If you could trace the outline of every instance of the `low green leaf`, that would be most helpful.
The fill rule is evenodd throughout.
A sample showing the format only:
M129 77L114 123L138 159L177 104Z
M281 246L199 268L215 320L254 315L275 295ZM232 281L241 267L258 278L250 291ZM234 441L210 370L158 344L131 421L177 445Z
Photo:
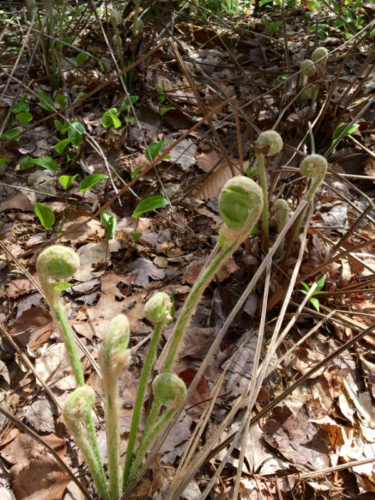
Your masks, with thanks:
M69 144L73 141L72 140L71 138L65 138L57 143L54 148L57 153L62 154L67 146Z
M40 203L36 203L34 206L34 210L44 228L48 230L51 228L55 221L55 216L53 212L49 207L45 205Z
M30 168L33 164L33 158L29 156L25 156L20 162L20 165L22 169L26 169Z
M318 299L314 298L311 298L310 301L314 308L319 312L320 308L320 304Z
M21 137L17 137L21 134L21 131L15 128L16 129L12 129L1 135L1 138L6 139L13 139L17 141L18 142L20 138Z
M145 154L146 159L150 162L154 160L158 155L162 148L165 142L166 141L162 140L160 141L155 141L151 143L148 147L148 152L146 149ZM150 157L151 154L151 159Z
M105 240L108 242L111 238L115 236L117 223L117 219L116 219L115 215L105 210L101 212L100 217L102 223L106 230L106 235Z
M344 124L335 129L335 130L333 133L333 139L332 144L335 144L337 147L336 141L337 143L337 140L341 134L345 129L348 125L349 124ZM343 137L346 137L350 135L356 131L359 127L359 124L353 124L345 134Z
M139 240L142 235L142 233L134 231L135 232L131 232L130 234L135 242Z
M307 284L308 283L302 282L301 283L305 288L308 292L310 289L309 285Z
M65 134L68 130L70 126L70 124L66 122L62 125L61 132L60 130L61 134Z
M78 67L82 65L88 58L89 60L89 55L88 55L84 53L79 53L76 57L76 63Z
M0 158L0 167L4 164L10 159L7 158Z
M40 106L44 109L48 111L53 112L55 111L55 108L53 100L43 91L39 89L37 89L37 93L40 99Z
M305 290L299 290L302 294L306 295L309 293Z
M66 95L61 94L56 96L55 101L61 108L65 108L68 104L68 99Z
M73 121L69 127L68 130L68 137L72 139L71 140L74 146L78 146L82 144L83 140L81 135L85 133L85 129L84 127L81 123L77 121ZM75 128L75 129L71 126L72 124Z
M56 119L55 121L54 119L54 123L58 131L61 132L63 125L60 121Z
M103 174L93 174L88 176L83 179L80 185L80 193L84 193L89 189L93 187L99 182L104 179L108 179L108 176Z
M56 291L61 292L71 288L72 284L67 282L53 282L51 283L50 284L51 288L52 288Z
M325 283L327 275L325 273L317 282L317 287L315 293L320 292L322 289Z
M105 62L99 61L99 64L101 68L105 74L106 76L109 72L108 66Z
M165 108L161 110L160 111L160 115L163 117L168 111L175 110L176 108L172 106Z
M64 41L66 43L71 44L73 41L75 37L73 36L68 36L66 37L65 37L61 40Z
M161 89L158 85L157 88L159 95L159 99L162 104L166 99L164 92L165 92L164 82L162 82L162 87Z
M106 128L107 128L113 124L116 129L120 127L121 126L121 122L119 118L118 117L118 112L116 108L111 108L104 113L102 119L102 125Z
M139 167L137 168L132 172L130 174L132 180L137 176L140 171L141 171L142 167Z
M34 159L33 158L33 163L44 168L48 169L52 171L57 171L58 167L58 164L50 157L44 156L46 157L42 157Z
M124 110L130 109L131 107L130 103L133 104L139 99L139 96L128 96L130 97L130 102L129 100L129 98L126 98L123 105L118 109L118 112L119 114Z
M24 112L29 112L30 108L29 105L23 102L22 102L15 104L12 108L12 112L16 114Z
M75 179L78 175L79 174L77 174L73 176L63 175L59 177L59 182L65 189L69 189L69 188Z
M34 116L30 113L26 112L21 112L16 115L16 119L20 122L22 126L24 126L31 121L32 121L33 117Z
M168 200L166 198L159 196L154 196L145 199L140 202L136 208L132 215L132 217L137 219L141 217L144 213L164 206L169 204Z
M134 118L132 118L125 116L124 119L125 123L128 124L134 121Z

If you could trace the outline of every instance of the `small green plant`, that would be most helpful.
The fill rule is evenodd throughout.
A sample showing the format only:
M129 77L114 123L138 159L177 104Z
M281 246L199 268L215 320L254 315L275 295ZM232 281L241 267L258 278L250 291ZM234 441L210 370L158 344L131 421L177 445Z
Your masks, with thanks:
M103 210L100 215L100 218L102 223L106 230L106 234L105 239L108 243L110 239L114 237L116 232L117 220L114 214L111 213L106 210Z
M145 152L145 158L150 162L154 161L159 154L165 142L166 141L162 140L160 141L155 141L148 145L147 149ZM164 156L163 160L166 160L170 158L170 157L171 156L168 155Z
M266 241L264 247L268 247L269 231L269 223L268 200L268 189L264 158L265 154L277 154L283 147L283 142L281 136L275 131L272 130L261 133L256 142L255 151L255 155L257 163L257 173L262 188L263 196L263 204L262 227Z
M12 113L14 113L16 118L21 124L23 127L33 119L33 115L29 112L31 110L30 109L29 105L25 102L28 96L29 95L24 95L26 96L23 96L19 103L15 104L12 108Z
M69 144L73 144L74 146L79 147L83 142L83 135L86 132L84 127L81 123L77 121L73 121L69 122L63 124L57 120L54 121L55 125L59 132L63 135L68 133L68 137L58 142L55 146L55 150L61 155L65 149Z
M169 204L169 202L166 198L159 196L154 196L145 199L140 202L137 206L135 210L132 215L132 217L138 219L146 212L160 208Z
M130 105L128 97L126 98L123 105L119 108L112 108L108 110L103 114L102 121L102 125L106 128L110 127L112 124L116 129L123 125L119 117L122 111L130 109L132 104L133 104L138 100L138 96L130 96ZM126 124L130 123L135 120L126 116L124 120Z
M324 287L327 275L325 274L317 281L317 285L316 289L313 293L309 301L318 312L319 312L320 308L320 304L318 299L314 297L315 295L328 293L321 290ZM305 288L305 290L298 290L302 293L306 295L308 294L310 290L310 286L306 283L305 282L301 282L301 283Z
M85 194L88 189L90 189L100 182L100 181L104 179L108 179L108 176L104 174L91 174L84 178L81 182L79 191L84 194Z
M8 139L8 140L12 139L16 141L17 143L20 139L20 136L22 132L18 128L14 128L2 134L1 137L3 139Z
M105 261L107 262L109 246L109 243L110 239L114 237L116 233L117 220L115 215L106 210L103 210L100 215L100 219L102 223L106 230L105 240L106 242L106 252Z
M53 225L55 222L55 216L53 211L46 205L40 203L36 203L34 206L34 210L44 228L48 231Z
M161 86L157 86L157 88L159 96L160 103L161 103L165 102L166 98L165 93L165 89L164 82L162 82L162 88L159 87Z
M263 20L263 21L271 37L274 35L275 31L279 28L282 23L282 21L279 21L277 20L273 22L268 21L268 20L264 15Z
M329 26L329 24L323 22L319 22L317 26L315 22L313 25L312 25L309 31L311 33L315 33L317 30L319 33L319 35L321 39L328 37L328 32L326 31Z
M343 131L347 128L348 124L344 124L337 127L333 133L333 139L332 143L335 147L336 148L338 144L339 144L338 139ZM359 128L359 124L353 124L344 135L341 139L345 137L347 137L352 134Z
M165 108L164 108L160 110L160 115L163 117L168 111L175 110L176 108L172 106L170 106Z

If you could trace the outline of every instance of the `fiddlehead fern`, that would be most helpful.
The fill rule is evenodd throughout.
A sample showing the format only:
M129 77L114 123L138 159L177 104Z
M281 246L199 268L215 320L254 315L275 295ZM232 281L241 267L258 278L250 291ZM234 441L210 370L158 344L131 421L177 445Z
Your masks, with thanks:
M95 484L100 497L110 500L107 487L107 484L100 458L96 456L93 448L89 429L87 427L87 423L90 419L91 415L91 409L95 399L95 394L93 389L89 386L85 385L75 390L68 398L65 404L63 412L64 420L70 433L81 450L92 475Z
M268 241L269 233L269 223L268 200L268 190L266 172L265 168L264 153L259 149L269 145L268 154L277 154L283 147L283 142L281 136L276 132L271 130L271 131L262 132L256 142L255 154L257 163L257 171L263 194L263 204L262 227Z
M99 353L99 362L102 374L102 383L105 402L104 406L105 411L109 476L111 500L118 500L121 496L121 483L119 441L120 437L119 422L120 417L119 398L119 378L124 367L128 366L130 359L130 352L128 346L130 331L129 321L125 315L120 314L111 321L108 332L103 341Z
M286 200L280 198L276 201L274 205L275 213L275 217L278 222L278 228L279 234L283 230L289 218L290 209L288 204ZM280 244L275 254L276 259L280 258L282 254L284 246L284 239Z
M156 351L159 342L160 336L164 328L167 321L169 321L172 304L169 297L164 293L157 293L145 304L144 313L147 320L156 324L155 329L151 338L151 342L145 359L141 375L134 406L128 444L126 456L123 481L125 487L128 483L128 479L134 456L134 450L138 428L141 416L144 398Z
M319 47L314 50L314 51L312 55L312 61L315 63L321 64L322 66L326 66L328 59L328 51L323 47ZM312 104L314 104L317 100L319 92L319 84L315 83L313 87Z
M231 257L238 246L244 241L259 218L263 207L263 198L262 191L256 183L247 177L240 176L230 179L224 186L219 199L219 207L220 213L225 222L224 227L220 230L219 246L222 248L205 270L201 273L193 287L183 307L176 324L163 369L163 373L171 373L182 340L186 329L207 285L218 271L226 260Z
M51 310L53 317L56 322L64 340L64 343L70 360L77 386L81 387L85 384L83 372L77 350L73 334L69 326L66 314L68 309L61 304L60 297L61 289L65 289L65 284L51 281L51 278L62 279L66 279L73 275L79 268L79 256L74 251L67 247L61 246L51 246L43 251L40 255L37 261L37 270L40 282ZM95 427L91 412L88 412L87 417L86 426L93 452L97 462L101 468L102 483L106 482L104 470L101 464L100 454L95 431Z
M137 454L130 471L129 478L129 484L133 481L142 463L142 461L150 445L172 417L184 400L186 395L186 387L184 382L176 375L168 373L158 374L153 383L154 400L142 439ZM164 404L167 408L157 422L156 420L160 409Z
M65 309L60 302L60 290L59 283L50 282L50 278L62 279L66 279L73 275L79 268L79 258L77 254L69 248L61 246L51 246L43 251L40 255L37 262L37 270L40 282L50 307L64 340L78 386L84 385L84 380L83 373L73 336L67 321Z
M305 197L306 202L311 202L317 189L323 181L326 174L328 168L328 164L326 159L322 156L317 154L312 155L308 156L301 162L299 170L303 176L313 179L312 184Z
M299 170L302 175L312 179L312 183L304 198L308 203L302 213L296 225L296 229L294 230L292 239L293 243L297 240L304 218L308 210L317 189L323 181L328 168L327 160L323 156L316 154L307 156L301 163Z
M305 60L300 63L300 71L301 69L300 76L300 86L301 90L304 87L305 77L310 77L314 75L316 71L315 65L313 61L308 59Z

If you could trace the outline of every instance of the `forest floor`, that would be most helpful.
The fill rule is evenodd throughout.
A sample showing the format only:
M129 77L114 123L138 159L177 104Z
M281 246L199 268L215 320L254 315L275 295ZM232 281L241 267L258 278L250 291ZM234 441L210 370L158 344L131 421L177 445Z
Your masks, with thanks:
M118 26L122 57L112 44L114 30L103 3L93 14L90 3L66 8L59 4L55 30L47 26L42 42L36 40L46 11L30 17L23 6L1 2L0 19L0 340L0 500L80 500L84 498L76 483L31 432L50 445L96 499L96 492L81 453L67 431L60 411L75 385L64 344L52 318L36 273L37 256L49 244L62 244L79 252L81 266L62 295L69 308L69 322L80 343L86 383L95 388L97 436L105 467L107 454L97 350L113 316L124 312L130 321L132 362L120 379L121 419L121 453L124 458L136 392L152 326L144 317L144 304L157 290L172 296L175 318L218 240L221 223L217 199L224 185L233 175L247 175L258 181L254 144L260 131L276 129L285 143L281 152L266 157L270 208L270 248L278 235L274 204L279 197L287 201L292 215L298 209L308 188L308 180L299 173L300 160L314 152L327 158L329 168L295 244L287 246L293 232L288 231L283 255L277 259L267 252L261 222L210 283L187 331L175 371L194 392L160 447L151 449L151 465L125 498L152 499L313 499L375 498L375 338L370 329L375 327L375 109L375 43L370 24L375 18L375 4L359 4L362 27L349 22L340 5L337 11L310 3L266 10L257 18L248 13L229 16L213 14L191 1L171 11L169 3L147 3L142 12L143 27L133 36L133 9L121 3L122 21ZM301 93L299 66L320 45L328 50L328 64L317 62L315 75L305 78L306 91ZM160 371L164 348L175 322L165 329L153 373ZM261 371L254 377L258 341ZM319 91L315 104L311 102L312 89ZM336 24L344 16L345 29Z

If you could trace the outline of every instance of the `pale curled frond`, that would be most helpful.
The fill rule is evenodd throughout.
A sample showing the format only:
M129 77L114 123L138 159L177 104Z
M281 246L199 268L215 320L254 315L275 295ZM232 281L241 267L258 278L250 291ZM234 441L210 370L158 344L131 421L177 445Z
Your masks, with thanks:
M121 25L122 21L122 17L120 12L117 9L113 8L112 8L110 16L110 21L114 29L116 30L119 25Z
M263 194L261 188L252 180L247 177L239 176L229 180L224 186L219 199L219 209L221 217L227 226L231 229L249 232L259 219L263 206Z
M95 399L95 393L92 387L85 385L78 388L70 395L66 401L63 412L65 423L67 424L68 428L75 427L81 422L86 422L87 416L91 413L91 409Z
M58 279L65 279L73 275L78 270L80 263L78 254L69 248L67 247L55 245L47 248L40 254L37 263L37 270L40 277L46 276Z
M47 299L50 303L60 292L56 291L49 285L50 281L50 278L62 279L66 279L73 275L79 268L80 263L78 254L69 248L62 246L54 245L44 250L39 256L37 262L37 272L43 289Z
M316 71L315 65L313 61L308 59L305 60L300 63L300 69L302 70L302 74L309 77L314 75Z
M279 152L283 147L283 141L280 135L276 131L270 130L271 131L266 131L260 134L256 142L256 147L266 146L266 145L270 146L269 154L275 154Z
M315 49L312 55L312 60L315 64L315 62L319 62L321 64L326 65L328 60L328 51L323 47L319 47Z
M182 402L186 395L186 386L184 382L177 375L169 373L161 373L154 378L153 385L153 392L156 400L161 404L168 406L178 406Z
M327 160L323 156L316 154L312 155L308 155L301 163L299 169L302 175L309 178L319 178L323 179L327 171L328 165Z
M303 176L314 179L310 188L305 197L306 201L311 201L317 189L323 181L326 174L328 168L328 164L326 159L323 156L316 154L307 156L301 163L299 170Z
M278 228L279 232L284 228L288 220L289 214L290 211L289 206L286 200L280 198L276 201L274 205L275 213L275 218L277 219L278 223Z
M171 300L167 294L161 292L156 294L148 300L145 306L144 310L144 314L147 320L153 323L160 323L165 321L170 318L170 313L172 306Z
M130 332L130 327L128 319L123 313L115 317L111 322L108 331L105 336L99 351L99 363L104 376L106 377L110 374L117 378L120 374L122 370L130 361L130 354L128 347Z

